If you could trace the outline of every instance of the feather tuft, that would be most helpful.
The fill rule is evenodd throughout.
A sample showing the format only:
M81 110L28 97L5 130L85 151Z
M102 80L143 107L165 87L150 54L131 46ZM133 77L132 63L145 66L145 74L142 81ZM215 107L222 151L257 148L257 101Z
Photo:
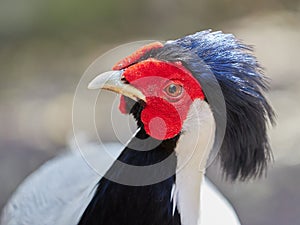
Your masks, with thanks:
M202 87L208 102L213 111L217 126L216 137L220 136L220 127L218 123L226 118L225 136L220 145L219 156L225 177L231 180L248 180L249 178L261 176L265 170L268 162L272 159L271 149L268 141L267 130L268 124L275 125L275 114L263 93L269 89L269 80L264 76L262 68L253 54L253 50L251 46L243 44L240 40L236 39L233 34L225 34L220 31L214 32L207 30L184 37L180 39L166 42L163 48L158 50L155 57L161 60L174 61L181 61L193 74L198 80ZM220 101L215 93L220 86L226 107L224 116L222 112Z

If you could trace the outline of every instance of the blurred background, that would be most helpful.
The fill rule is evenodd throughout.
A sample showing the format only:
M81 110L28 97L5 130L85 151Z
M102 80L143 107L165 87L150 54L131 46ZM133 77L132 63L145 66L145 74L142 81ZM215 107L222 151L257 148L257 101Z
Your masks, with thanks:
M298 127L300 123L300 62L300 2L296 0L267 0L263 1L253 0L236 1L232 0L204 0L200 1L186 0L129 0L125 1L107 0L90 1L66 0L0 0L0 210L4 205L10 195L25 177L47 160L55 156L65 148L72 133L71 114L72 102L76 86L86 68L96 58L110 49L126 42L147 39L167 40L176 38L208 28L233 33L247 43L255 46L255 53L266 70L266 75L272 78L271 90L269 97L277 113L278 123L275 129L269 131L274 154L274 162L270 167L266 178L245 183L234 184L223 181L216 165L210 166L208 174L232 203L237 211L243 225L300 225L300 131ZM110 127L109 113L104 110L98 118L103 127ZM116 140L112 129L107 128L104 141L112 141Z

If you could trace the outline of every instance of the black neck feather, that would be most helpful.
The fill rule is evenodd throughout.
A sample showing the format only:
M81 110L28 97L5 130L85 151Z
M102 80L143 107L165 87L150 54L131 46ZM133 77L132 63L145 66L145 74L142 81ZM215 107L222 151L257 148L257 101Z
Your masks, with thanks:
M163 173L167 170L169 173L171 170L173 175L168 177L162 181L149 185L135 186L127 185L112 181L106 177L112 177L115 179L122 178L127 176L131 179L143 179L142 177L130 178L130 174L121 168L116 161L103 178L99 182L94 197L86 209L80 220L79 225L145 225L181 225L180 216L176 208L173 213L173 203L171 200L171 193L173 185L175 182L175 173L177 160L174 151L179 135L171 139L160 142L148 136L141 126L140 130L117 159L124 163L136 166L146 166L155 164L171 156L171 163L168 164L168 168L161 168L145 176L149 177L153 176L157 176L157 172ZM140 151L148 148L152 149L145 151ZM136 113L137 118L139 113Z

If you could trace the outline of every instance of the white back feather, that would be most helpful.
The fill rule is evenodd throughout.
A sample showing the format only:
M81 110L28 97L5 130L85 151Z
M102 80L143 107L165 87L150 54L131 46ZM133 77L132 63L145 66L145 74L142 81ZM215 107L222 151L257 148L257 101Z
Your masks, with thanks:
M69 151L47 162L31 175L21 184L4 209L2 216L1 225L54 225L73 225L77 224L86 207L91 200L97 183L102 177L85 162L89 159L83 159L82 155L77 151ZM116 157L120 154L123 147L119 144L107 144L104 146L92 144L85 146L90 151L85 153L85 157L92 159L98 159L99 164L106 149L110 149ZM107 169L111 166L106 163Z
M88 166L80 154L75 151L69 151L47 162L31 175L21 184L4 209L2 216L1 225L60 225L76 225L88 204L92 199L97 182L101 179L101 176ZM224 225L239 225L238 220L234 212L228 203L220 193L208 182L202 183L202 214L201 212L202 221L201 225L223 224ZM101 163L101 155L105 149L110 149L115 157L119 155L123 147L122 145L116 143L103 146L92 144L87 146L90 150L89 156L97 160ZM190 197L196 199L198 195L197 193L190 193ZM222 221L222 223L215 223L215 221ZM177 192L181 198L184 196ZM174 200L180 204L180 199L179 203L176 198ZM200 186L200 183L195 186ZM200 202L198 198L197 202Z

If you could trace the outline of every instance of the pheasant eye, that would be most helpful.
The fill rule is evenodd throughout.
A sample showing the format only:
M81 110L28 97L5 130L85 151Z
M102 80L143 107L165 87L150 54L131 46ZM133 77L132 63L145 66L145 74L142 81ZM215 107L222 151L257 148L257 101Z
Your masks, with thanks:
M166 92L168 96L173 97L177 97L181 95L182 91L182 87L181 85L172 83L173 84L168 85L165 89L165 93Z

